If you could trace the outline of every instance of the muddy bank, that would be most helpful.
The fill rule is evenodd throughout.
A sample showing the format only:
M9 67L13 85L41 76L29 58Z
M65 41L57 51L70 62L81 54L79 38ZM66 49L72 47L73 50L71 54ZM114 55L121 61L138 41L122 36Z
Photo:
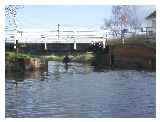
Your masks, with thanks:
M139 68L143 68L155 70L156 68L156 50L152 48L140 47L134 47L130 48L126 47L127 48L114 48L113 50L114 60L113 64L115 65L122 66L131 66Z
M91 64L99 68L112 68L129 69L142 69L154 70L155 72L156 68L156 49L154 48L150 48L143 45L121 45L117 46L109 46L104 49L100 48L96 49L95 53L95 57L93 63Z
M14 61L10 61L6 60L5 65L6 71L24 71L28 70L32 71L40 69L44 69L48 67L46 62L40 59L36 58L33 58L29 59L17 59Z

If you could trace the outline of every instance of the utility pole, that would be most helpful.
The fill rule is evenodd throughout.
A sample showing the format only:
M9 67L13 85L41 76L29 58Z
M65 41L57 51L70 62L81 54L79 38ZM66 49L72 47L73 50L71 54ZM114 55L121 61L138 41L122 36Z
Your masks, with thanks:
M58 41L59 39L59 30L60 24L56 25L58 26L58 31L57 29L58 35Z

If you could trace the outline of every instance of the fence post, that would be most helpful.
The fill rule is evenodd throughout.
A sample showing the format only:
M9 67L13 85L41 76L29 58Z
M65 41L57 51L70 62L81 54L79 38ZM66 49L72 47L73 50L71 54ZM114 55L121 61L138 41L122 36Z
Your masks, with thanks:
M76 40L74 40L74 50L76 50L77 49Z

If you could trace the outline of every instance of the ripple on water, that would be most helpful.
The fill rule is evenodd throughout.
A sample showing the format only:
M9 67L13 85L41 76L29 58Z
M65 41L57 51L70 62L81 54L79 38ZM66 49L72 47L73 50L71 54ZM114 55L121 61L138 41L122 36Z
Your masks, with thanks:
M94 70L94 67L89 66L78 63L72 63L68 65L68 69L66 69L64 64L60 62L49 62L48 71L37 72L33 73L25 73L19 79L17 76L13 75L6 76L6 93L6 117L155 117L155 83L156 79L155 76L155 72L142 71L130 70L105 70L98 72Z

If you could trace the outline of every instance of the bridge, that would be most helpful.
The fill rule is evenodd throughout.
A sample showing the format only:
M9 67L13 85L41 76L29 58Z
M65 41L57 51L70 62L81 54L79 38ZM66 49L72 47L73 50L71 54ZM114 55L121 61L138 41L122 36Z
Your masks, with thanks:
M73 44L74 46L75 51L76 49L77 44L81 43L85 44L91 44L99 42L103 44L103 48L105 48L106 36L106 31L103 30L97 27L98 28L92 27L88 28L84 27L74 27L76 26L69 27L61 26L58 24L57 28L45 30L46 29L20 29L13 31L7 32L5 38L5 42L8 43L13 43L16 45L17 41L19 43L39 43L44 44L44 48L47 49L47 44ZM16 49L16 46L15 47Z

